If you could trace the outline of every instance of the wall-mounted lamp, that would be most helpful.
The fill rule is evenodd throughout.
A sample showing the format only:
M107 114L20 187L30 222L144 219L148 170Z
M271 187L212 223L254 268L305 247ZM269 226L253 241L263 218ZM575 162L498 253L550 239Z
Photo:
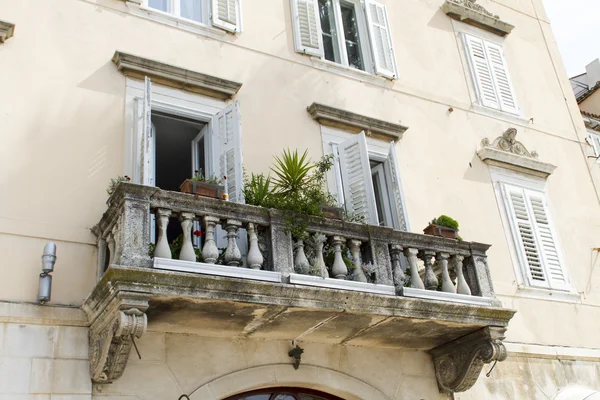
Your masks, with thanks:
M42 272L40 275L39 281L38 302L42 304L47 303L51 298L52 275L48 275L54 270L54 265L56 261L56 245L52 242L48 242L44 248L42 259Z

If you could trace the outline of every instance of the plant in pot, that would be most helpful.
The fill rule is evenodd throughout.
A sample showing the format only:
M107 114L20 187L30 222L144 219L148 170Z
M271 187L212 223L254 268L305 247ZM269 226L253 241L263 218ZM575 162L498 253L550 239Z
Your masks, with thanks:
M226 196L223 185L221 185L221 181L216 176L206 177L203 175L201 171L196 170L194 177L185 180L180 186L180 192L192 194L206 197L210 197L220 199Z
M431 222L423 231L427 235L439 236L454 239L460 239L458 232L459 225L457 221L450 217L445 215L442 215L433 219Z

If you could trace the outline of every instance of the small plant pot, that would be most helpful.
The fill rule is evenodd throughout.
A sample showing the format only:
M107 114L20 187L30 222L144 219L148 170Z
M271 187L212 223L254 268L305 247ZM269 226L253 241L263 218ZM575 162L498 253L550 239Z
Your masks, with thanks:
M443 226L434 224L430 224L422 231L427 235L439 236L454 239L458 239L458 230Z
M325 218L341 220L343 219L344 211L344 209L339 207L326 206L322 206L323 217Z
M220 185L217 185L205 182L190 180L192 179L186 179L180 186L180 191L184 193L193 194L201 196L222 199L224 192L224 187Z

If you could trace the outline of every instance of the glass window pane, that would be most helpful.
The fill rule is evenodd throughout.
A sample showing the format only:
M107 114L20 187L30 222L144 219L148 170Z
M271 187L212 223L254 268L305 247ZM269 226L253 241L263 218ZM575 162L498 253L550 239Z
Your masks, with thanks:
M181 17L187 18L195 21L202 22L202 0L180 0L180 9Z
M168 0L148 0L148 5L150 8L154 8L163 11L168 12Z
M336 44L337 33L335 27L334 13L331 0L319 0L319 11L323 40L325 59L336 62L340 62L339 53Z
M348 62L350 66L364 71L364 65L360 49L360 45L357 20L356 19L356 14L354 4L341 3L341 9L343 30L348 58Z

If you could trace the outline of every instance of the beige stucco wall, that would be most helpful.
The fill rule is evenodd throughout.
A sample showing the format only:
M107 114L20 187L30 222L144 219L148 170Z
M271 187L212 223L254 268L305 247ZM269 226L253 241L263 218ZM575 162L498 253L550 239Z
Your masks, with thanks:
M17 23L15 36L0 46L0 90L3 100L0 115L0 272L0 299L35 302L42 247L47 239L57 241L58 249L52 304L81 304L93 286L97 272L94 238L90 230L103 214L107 181L124 173L125 81L110 60L116 49L244 83L235 99L241 101L244 164L249 171L267 171L272 156L285 148L308 148L312 158L320 157L322 150L319 127L304 109L315 101L361 114L410 126L397 148L411 226L416 233L433 217L445 213L460 221L462 238L493 244L488 258L496 290L506 306L519 310L508 331L508 339L515 342L597 348L600 311L600 271L595 269L600 223L600 206L583 156L589 149L583 141L585 132L565 74L539 0L479 1L517 27L506 39L506 55L524 122L489 115L472 107L469 78L459 51L451 20L440 11L441 0L383 1L388 7L400 76L396 82L348 77L312 66L311 59L294 52L288 0L262 0L259 8L244 0L244 32L213 39L129 14L125 3L117 0L49 0L42 2L0 0L1 18ZM519 129L518 139L540 154L540 160L559 166L548 182L551 207L574 291L582 293L581 301L563 302L525 298L517 287L512 260L486 165L474 155L483 137L494 138L513 125ZM386 394L395 395L394 388L386 388Z

